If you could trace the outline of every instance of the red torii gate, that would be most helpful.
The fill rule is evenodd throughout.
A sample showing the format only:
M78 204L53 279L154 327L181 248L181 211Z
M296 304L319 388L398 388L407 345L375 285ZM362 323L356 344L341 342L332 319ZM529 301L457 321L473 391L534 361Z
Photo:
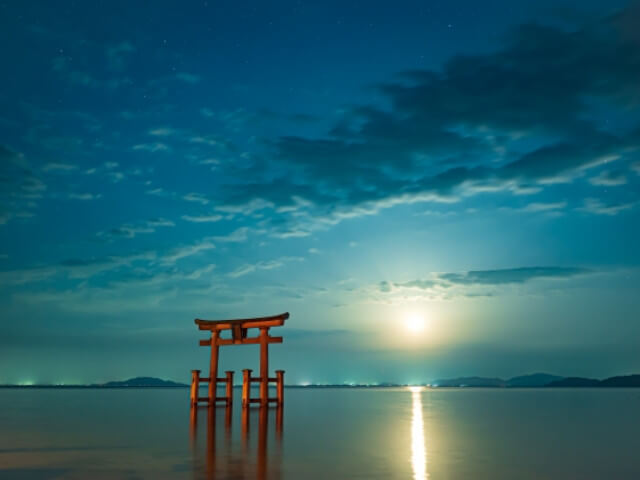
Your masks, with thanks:
M206 340L200 340L200 346L211 346L210 371L209 377L200 377L200 370L192 370L191 397L191 405L196 407L199 401L207 402L210 406L214 406L217 401L225 401L226 405L231 405L233 398L233 371L227 371L225 377L218 378L219 347L227 345L237 345L260 344L260 377L251 377L252 369L243 369L242 406L249 406L251 402L256 402L263 406L267 406L269 402L274 402L279 406L283 405L284 383L284 370L276 370L276 377L268 377L268 344L273 343L282 343L283 337L273 337L269 335L269 328L284 325L285 320L289 317L289 312L274 316L228 320L208 320L194 319L200 330L207 330L211 332L211 338ZM260 398L250 399L250 390L251 382L260 382ZM199 384L209 382L208 397L198 397ZM268 397L268 383L276 383L277 396L273 398ZM224 383L226 387L225 397L217 397L216 388L218 383ZM258 328L260 332L258 337L248 337L249 328ZM223 339L220 335L223 330L230 330L233 338Z

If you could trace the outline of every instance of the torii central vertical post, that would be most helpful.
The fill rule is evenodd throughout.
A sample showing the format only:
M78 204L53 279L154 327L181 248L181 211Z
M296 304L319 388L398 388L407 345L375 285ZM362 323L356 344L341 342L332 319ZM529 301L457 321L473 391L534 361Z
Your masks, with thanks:
M268 338L268 328L260 328L260 395L261 405L267 405L268 403Z

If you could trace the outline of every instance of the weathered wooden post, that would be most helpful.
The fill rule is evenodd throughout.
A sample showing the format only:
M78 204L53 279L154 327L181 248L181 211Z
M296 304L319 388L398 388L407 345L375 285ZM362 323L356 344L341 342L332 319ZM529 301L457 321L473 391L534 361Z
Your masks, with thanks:
M233 398L233 378L234 372L232 371L226 371L226 402L227 406L231 406Z
M219 351L218 340L219 334L218 330L211 330L211 353L209 377L209 405L215 405L217 392L217 381L218 365Z
M251 373L253 371L250 369L243 369L243 375L242 398L242 407L248 407L250 402Z
M192 406L196 406L198 402L198 398L200 378L200 370L192 370L192 376L191 387L190 400Z
M269 380L268 373L269 372L268 365L268 328L260 328L260 400L260 406L268 406L268 384Z

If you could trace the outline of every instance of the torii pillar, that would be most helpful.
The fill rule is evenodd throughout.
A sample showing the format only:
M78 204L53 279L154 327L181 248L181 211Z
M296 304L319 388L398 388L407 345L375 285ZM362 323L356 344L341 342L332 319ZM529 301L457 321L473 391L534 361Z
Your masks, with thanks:
M201 401L205 401L211 406L215 405L216 401L223 400L229 407L232 403L233 389L233 371L226 372L226 378L217 378L219 353L219 347L226 345L237 345L260 344L260 377L251 377L251 370L247 369L243 370L243 381L242 400L243 406L249 406L253 401L265 407L271 402L275 402L279 406L283 405L284 387L284 370L276 370L276 377L268 377L268 344L273 343L282 343L282 337L273 337L269 335L269 328L284 325L285 320L289 317L289 312L274 316L243 319L225 320L208 320L194 319L199 329L211 331L211 339L199 341L201 346L211 346L210 371L209 377L199 377L200 370L192 370L191 399L191 405L195 406ZM260 382L260 398L250 399L250 390L251 382ZM209 382L208 397L198 397L198 387L201 382ZM226 393L224 397L217 397L216 388L218 383L226 383ZM269 383L276 383L277 396L273 398L268 398L268 389ZM261 329L258 337L248 337L248 331L251 327ZM221 338L220 333L225 330L230 330L232 335L230 339Z

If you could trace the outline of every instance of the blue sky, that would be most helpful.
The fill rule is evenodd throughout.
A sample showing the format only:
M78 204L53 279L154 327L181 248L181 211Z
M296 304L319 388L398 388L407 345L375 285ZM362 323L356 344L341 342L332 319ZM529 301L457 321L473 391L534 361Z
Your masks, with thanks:
M639 4L623 2L468 2L212 2L0 3L0 50L6 69L0 84L0 382L94 382L145 374L186 381L190 368L205 367L207 350L198 346L193 318L226 318L291 312L282 344L272 348L273 367L287 369L287 382L416 382L457 375L511 375L542 370L560 374L603 376L638 371L640 201L640 37L634 27L640 19ZM223 368L240 369L257 364L257 349L245 347L223 351ZM418 334L405 327L409 316L423 317L425 326Z

